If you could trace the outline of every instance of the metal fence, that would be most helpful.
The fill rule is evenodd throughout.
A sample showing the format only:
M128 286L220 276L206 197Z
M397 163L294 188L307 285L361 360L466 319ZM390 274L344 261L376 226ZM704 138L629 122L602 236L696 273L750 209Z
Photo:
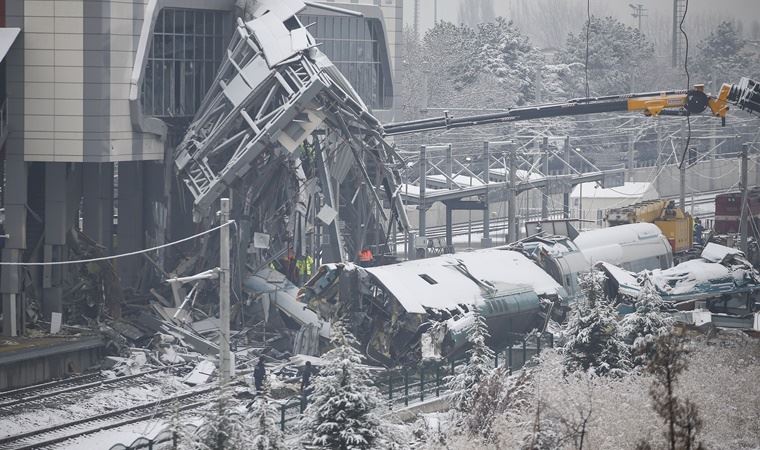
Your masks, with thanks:
M375 377L376 385L382 394L387 403L389 410L400 407L407 407L412 404L440 397L448 392L447 378L456 372L456 367L466 362L466 358L462 357L448 362L427 362L414 367L395 368L379 372ZM532 334L517 342L513 342L507 347L495 353L494 367L506 367L510 375L513 371L521 369L533 357L539 354L543 348L554 348L554 336L548 332L540 334ZM298 422L308 403L308 397L300 395L289 398L280 407L280 427L283 432L291 425Z
M465 363L468 358L462 357L446 362L441 361L423 363L413 367L404 367L385 370L377 373L374 378L377 386L386 401L389 410L441 397L449 392L448 377L456 373L456 367ZM493 363L494 367L506 367L510 375L515 371L520 369L544 348L554 348L554 336L548 332L540 334L532 334L512 342L506 347L495 353ZM280 406L280 430L285 431L299 422L308 404L308 397L302 394L285 399ZM114 445L111 450L159 449L158 445L170 442L173 438L171 431L165 431L154 439L140 438L128 445L122 444Z

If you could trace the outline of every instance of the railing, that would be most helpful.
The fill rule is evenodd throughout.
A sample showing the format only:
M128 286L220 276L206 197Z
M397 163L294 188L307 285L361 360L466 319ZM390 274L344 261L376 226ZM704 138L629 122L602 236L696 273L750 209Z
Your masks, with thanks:
M376 377L376 385L385 399L390 410L401 406L406 407L412 404L440 397L448 392L447 377L455 373L457 367L465 362L467 358L459 358L448 362L423 363L419 367L390 369L379 373ZM548 332L540 335L532 334L517 342L511 342L509 346L495 353L494 367L506 367L510 375L513 371L521 369L530 359L539 354L543 348L554 348L554 336ZM297 422L308 404L308 398L302 395L289 398L280 407L281 416L280 425L281 430L285 431L290 423Z

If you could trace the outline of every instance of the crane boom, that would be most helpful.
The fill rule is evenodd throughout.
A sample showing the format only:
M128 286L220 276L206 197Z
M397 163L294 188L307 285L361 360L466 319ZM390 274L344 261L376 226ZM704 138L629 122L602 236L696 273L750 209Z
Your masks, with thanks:
M572 99L567 102L516 108L501 112L455 118L446 112L443 117L432 118L387 124L383 126L383 131L386 136L398 135L416 132L460 128L480 125L511 122L556 117L574 116L610 112L642 112L645 116L699 114L709 108L712 115L721 118L724 124L730 103L750 112L760 113L760 85L752 80L743 77L739 84L723 84L717 96L705 94L703 85L697 85L691 90L677 90L658 92L626 94L597 97Z

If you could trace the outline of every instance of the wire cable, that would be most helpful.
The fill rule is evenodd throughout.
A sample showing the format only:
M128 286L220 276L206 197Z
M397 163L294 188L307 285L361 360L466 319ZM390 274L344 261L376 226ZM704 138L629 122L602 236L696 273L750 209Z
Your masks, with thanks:
M210 229L182 239L175 241L150 248L122 254L82 260L62 261L40 262L0 262L0 266L49 266L62 265L81 264L104 261L143 254L169 247L195 239L208 234L235 223L234 219Z
M679 25L680 31L684 37L685 43L685 48L684 69L686 74L687 84L686 88L687 92L687 102L688 100L688 92L691 88L690 81L690 76L688 66L689 44L688 36L683 27L688 11L689 0L685 0L685 5L684 12ZM687 111L686 117L687 121L687 137L684 149L679 164L679 169L681 169L684 163L689 147L691 139L691 122L690 113Z

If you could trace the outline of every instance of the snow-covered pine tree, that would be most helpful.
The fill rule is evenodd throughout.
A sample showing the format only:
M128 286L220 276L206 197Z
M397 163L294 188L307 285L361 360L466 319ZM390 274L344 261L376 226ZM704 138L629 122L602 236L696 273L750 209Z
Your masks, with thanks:
M362 364L362 356L356 348L357 342L341 320L332 324L331 333L332 349L323 355L325 364L313 382L314 391L310 398L301 423L304 439L314 445L337 449L364 449L381 447L391 447L397 436L392 432L392 427L381 418L380 409L383 404L379 390L373 385L368 368Z
M579 370L590 371L599 375L620 375L630 368L629 355L629 349L620 337L616 312L606 297L603 286L605 275L599 271L594 270L579 277L580 286L585 295L573 307L564 332L566 343L563 348L564 362L567 371L572 372Z
M184 450L193 449L192 445L194 441L193 433L188 431L188 427L183 423L180 412L178 402L175 401L173 405L172 417L169 425L169 429L172 434L172 441L171 450Z
M494 352L487 346L486 341L490 335L485 319L475 307L472 313L472 322L467 331L467 338L471 346L467 353L468 359L447 381L448 386L452 393L452 403L455 410L459 412L470 412L478 390L478 385L493 371Z
M634 365L639 366L645 364L651 355L654 340L663 333L668 331L673 322L672 317L663 311L664 305L662 299L653 283L647 277L636 299L636 311L625 316L620 325L621 336L625 343L630 346L633 354L631 360Z
M251 446L250 420L246 418L245 413L235 404L230 386L224 384L220 384L218 396L213 406L204 414L203 421L194 434L194 440L189 447L194 450L216 450L245 449Z
M278 425L279 412L275 404L270 397L270 383L266 380L262 389L257 395L251 420L251 434L253 437L250 449L256 450L284 450L287 448L285 444L284 437Z

